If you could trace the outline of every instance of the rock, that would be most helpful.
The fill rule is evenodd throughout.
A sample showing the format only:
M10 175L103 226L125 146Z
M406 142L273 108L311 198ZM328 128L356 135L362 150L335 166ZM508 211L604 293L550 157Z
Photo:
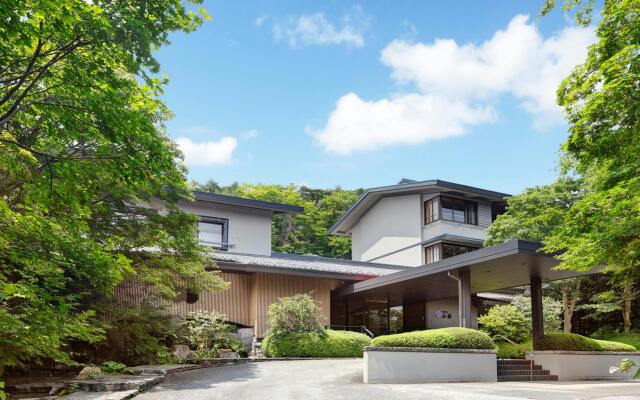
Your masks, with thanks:
M234 351L229 349L221 349L219 350L218 351L218 357L222 359L235 359L240 358L238 354Z
M193 354L193 351L186 345L175 345L172 352L179 360L183 360L183 361L187 359L192 358Z

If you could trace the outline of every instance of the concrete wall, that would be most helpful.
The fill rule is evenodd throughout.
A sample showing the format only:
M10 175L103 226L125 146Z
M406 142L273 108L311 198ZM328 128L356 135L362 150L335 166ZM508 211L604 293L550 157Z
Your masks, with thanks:
M544 369L548 369L552 375L557 375L559 380L563 381L576 380L609 379L632 379L635 369L625 374L619 373L609 374L609 368L619 363L622 359L627 358L640 365L640 354L636 353L592 352L550 351L534 351L526 354L526 358L535 362L535 364L542 365Z
M368 347L364 353L364 383L420 383L443 382L497 382L497 367L496 352L492 350L433 349L407 348L382 348Z
M197 202L180 202L179 207L186 212L197 215L228 219L228 242L233 246L229 248L230 252L266 255L271 255L271 243L272 213L268 211L213 204L213 203L199 201Z
M425 309L427 329L434 329L448 327L455 327L459 326L458 299L457 297L428 301L425 304ZM477 329L478 325L477 320L477 309L473 304L471 309L472 325L473 328ZM436 311L448 311L452 318L436 318Z
M439 220L423 226L422 231L422 240L429 240L444 235L452 235L471 239L484 240L486 236L484 227L477 225L473 225L454 222L441 220Z
M422 265L422 248L418 244L421 240L421 228L423 223L421 195L407 195L402 196L383 198L365 214L352 231L352 259L360 261L370 261L374 258L376 262L410 266L417 266ZM380 258L376 258L409 246L413 246L408 249Z

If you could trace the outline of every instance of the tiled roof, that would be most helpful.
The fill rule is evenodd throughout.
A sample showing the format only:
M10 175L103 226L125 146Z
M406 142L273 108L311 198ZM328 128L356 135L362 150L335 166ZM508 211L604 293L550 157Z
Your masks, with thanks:
M221 263L230 264L236 264L244 266L254 266L285 270L313 272L335 274L341 274L353 276L359 275L364 276L381 276L390 274L408 268L403 266L329 258L316 256L308 256L278 253L274 252L271 256L222 252L216 252L214 256L215 260Z

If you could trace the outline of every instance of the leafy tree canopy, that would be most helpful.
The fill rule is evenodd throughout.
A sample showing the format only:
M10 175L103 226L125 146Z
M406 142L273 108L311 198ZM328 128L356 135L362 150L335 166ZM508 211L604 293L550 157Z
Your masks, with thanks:
M205 258L195 238L194 220L176 207L177 200L190 198L178 149L163 132L163 123L171 114L159 97L166 79L158 76L159 66L152 53L167 42L171 31L194 31L208 16L204 10L191 11L181 0L65 0L8 0L0 2L0 199L0 332L0 374L5 367L47 358L65 362L71 361L64 347L71 339L98 340L102 333L93 320L89 295L106 294L124 278L136 274L145 282L153 284L161 295L172 296L186 285L195 290L225 286L216 276L205 272ZM141 206L153 204L155 209Z

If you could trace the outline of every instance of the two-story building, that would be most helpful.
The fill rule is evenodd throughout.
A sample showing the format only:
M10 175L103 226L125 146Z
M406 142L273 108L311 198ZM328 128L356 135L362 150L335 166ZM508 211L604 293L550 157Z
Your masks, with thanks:
M534 341L541 333L542 282L576 276L575 272L553 270L557 262L553 257L539 253L537 243L515 240L493 247L482 248L486 228L504 210L506 194L439 180L417 182L403 179L399 184L367 190L330 229L328 234L351 236L353 260L276 253L271 251L271 221L274 214L295 214L303 211L301 207L196 191L195 201L178 204L182 209L199 217L199 237L202 243L215 249L214 257L224 279L232 284L223 291L184 297L171 305L170 312L179 316L198 309L216 310L227 315L232 322L242 327L252 327L256 338L265 336L268 306L282 297L303 293L310 294L318 306L321 321L336 328L359 329L363 327L375 334L452 326L476 327L476 316L484 301L500 301L501 294L484 295L483 293L530 284L533 310Z

